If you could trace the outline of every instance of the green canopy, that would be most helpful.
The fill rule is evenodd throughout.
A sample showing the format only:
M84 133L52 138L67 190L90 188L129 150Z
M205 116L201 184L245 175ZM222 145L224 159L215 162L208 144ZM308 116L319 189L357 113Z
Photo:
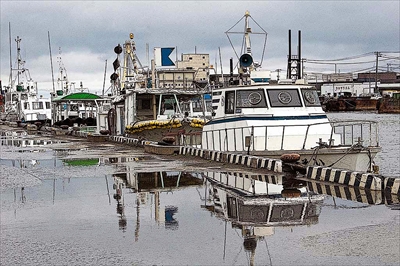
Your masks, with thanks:
M79 93L75 93L69 94L65 96L55 98L53 101L64 101L68 100L79 101L91 100L102 99L101 97L95 94L83 92L77 92Z
M87 166L98 165L99 161L99 159L67 159L69 160L64 160L65 163L70 166Z

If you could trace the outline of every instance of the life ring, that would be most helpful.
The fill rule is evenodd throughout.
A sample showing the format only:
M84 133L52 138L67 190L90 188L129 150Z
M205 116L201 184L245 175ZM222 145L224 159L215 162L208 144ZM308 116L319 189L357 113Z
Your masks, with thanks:
M300 158L300 155L298 154L293 153L291 154L282 154L280 158L281 160L281 161L289 163L293 162L297 162Z
M162 138L162 141L172 145L176 140L174 136L166 136Z
M290 189L283 189L281 192L282 197L287 198L296 198L301 196L301 191L298 189L292 188L288 188Z

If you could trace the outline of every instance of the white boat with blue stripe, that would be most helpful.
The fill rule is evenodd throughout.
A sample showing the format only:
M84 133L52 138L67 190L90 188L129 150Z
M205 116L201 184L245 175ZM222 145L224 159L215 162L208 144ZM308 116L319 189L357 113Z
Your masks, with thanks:
M373 167L373 160L377 152L381 150L379 146L377 124L372 121L358 121L336 122L330 121L320 105L316 89L312 86L292 84L282 85L262 85L228 87L214 90L212 96L214 114L213 119L204 125L202 135L202 149L242 153L266 156L270 158L279 158L282 154L295 153L300 154L303 163L329 166L357 171L370 171Z
M278 83L274 85L270 84L269 73L257 70L261 66L253 60L250 44L250 35L252 31L249 25L250 13L246 12L245 16L244 53L238 59L238 68L239 74L250 73L250 81L241 80L238 85L212 89L212 96L213 117L204 125L201 138L201 149L265 156L269 158L279 158L284 154L296 153L300 155L300 161L307 165L321 165L357 171L372 171L374 167L373 159L380 150L379 144L377 123L370 121L350 121L337 123L329 120L320 103L316 88L299 79L293 82Z

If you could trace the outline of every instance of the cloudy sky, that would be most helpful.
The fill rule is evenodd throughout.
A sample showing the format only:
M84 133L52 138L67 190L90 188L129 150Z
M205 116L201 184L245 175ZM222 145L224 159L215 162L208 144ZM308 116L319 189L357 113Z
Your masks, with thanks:
M57 57L61 48L62 62L67 70L69 82L81 83L92 92L102 91L106 59L108 63L106 74L106 90L109 86L109 77L113 71L112 64L116 56L113 50L117 44L123 44L129 37L129 33L134 33L138 56L143 65L147 65L146 43L151 50L155 47L177 47L177 55L184 53L205 53L210 55L210 64L217 65L220 73L219 48L221 52L222 64L225 72L229 67L229 58L234 57L231 45L225 33L229 29L242 18L247 9L250 13L252 18L268 33L266 49L263 60L261 54L263 41L259 35L251 42L255 61L263 61L263 68L273 71L281 68L285 74L288 50L288 30L292 29L292 54L297 54L297 33L301 29L302 49L301 56L306 60L304 67L306 73L333 72L349 72L374 69L375 63L375 52L382 52L378 66L399 72L400 30L400 1L379 0L375 1L327 1L321 0L307 1L127 1L17 1L0 0L1 32L1 78L3 86L8 84L10 71L9 25L11 25L11 49L13 66L16 59L16 36L21 38L21 54L32 77L37 82L41 91L52 91L52 81L48 35L50 35L54 77L58 77L59 61ZM250 21L253 31L261 31L256 24ZM240 23L235 29L242 30L244 23ZM346 60L331 61L331 60L350 58Z

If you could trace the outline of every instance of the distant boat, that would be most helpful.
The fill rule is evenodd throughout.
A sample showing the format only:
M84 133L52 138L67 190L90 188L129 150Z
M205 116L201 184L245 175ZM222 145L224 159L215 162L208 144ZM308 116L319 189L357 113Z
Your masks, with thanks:
M43 123L51 121L51 99L42 97L38 95L37 83L33 81L30 75L29 69L25 68L25 61L22 59L20 45L21 40L18 35L15 40L17 44L17 64L16 68L11 68L10 78L11 76L11 82L2 92L4 99L4 108L2 108L2 119L13 121L20 121L28 123L41 122Z
M57 80L57 85L58 87L52 99L54 111L54 124L58 126L64 125L73 126L74 124L78 126L85 125L91 127L91 131L95 130L96 124L96 119L99 102L98 101L102 102L102 98L98 95L89 92L89 89L84 87L82 81L77 89L74 82L70 82L68 79L67 71L62 61L61 55L61 51L60 49L58 58L59 68L59 76Z
M378 107L378 113L387 113L400 114L400 97L398 96L397 98L393 97L385 97L381 98ZM399 95L400 95L400 93L396 94Z
M323 103L325 111L329 112L342 111L376 111L380 101L380 97L368 96L341 96L333 98L326 98Z

